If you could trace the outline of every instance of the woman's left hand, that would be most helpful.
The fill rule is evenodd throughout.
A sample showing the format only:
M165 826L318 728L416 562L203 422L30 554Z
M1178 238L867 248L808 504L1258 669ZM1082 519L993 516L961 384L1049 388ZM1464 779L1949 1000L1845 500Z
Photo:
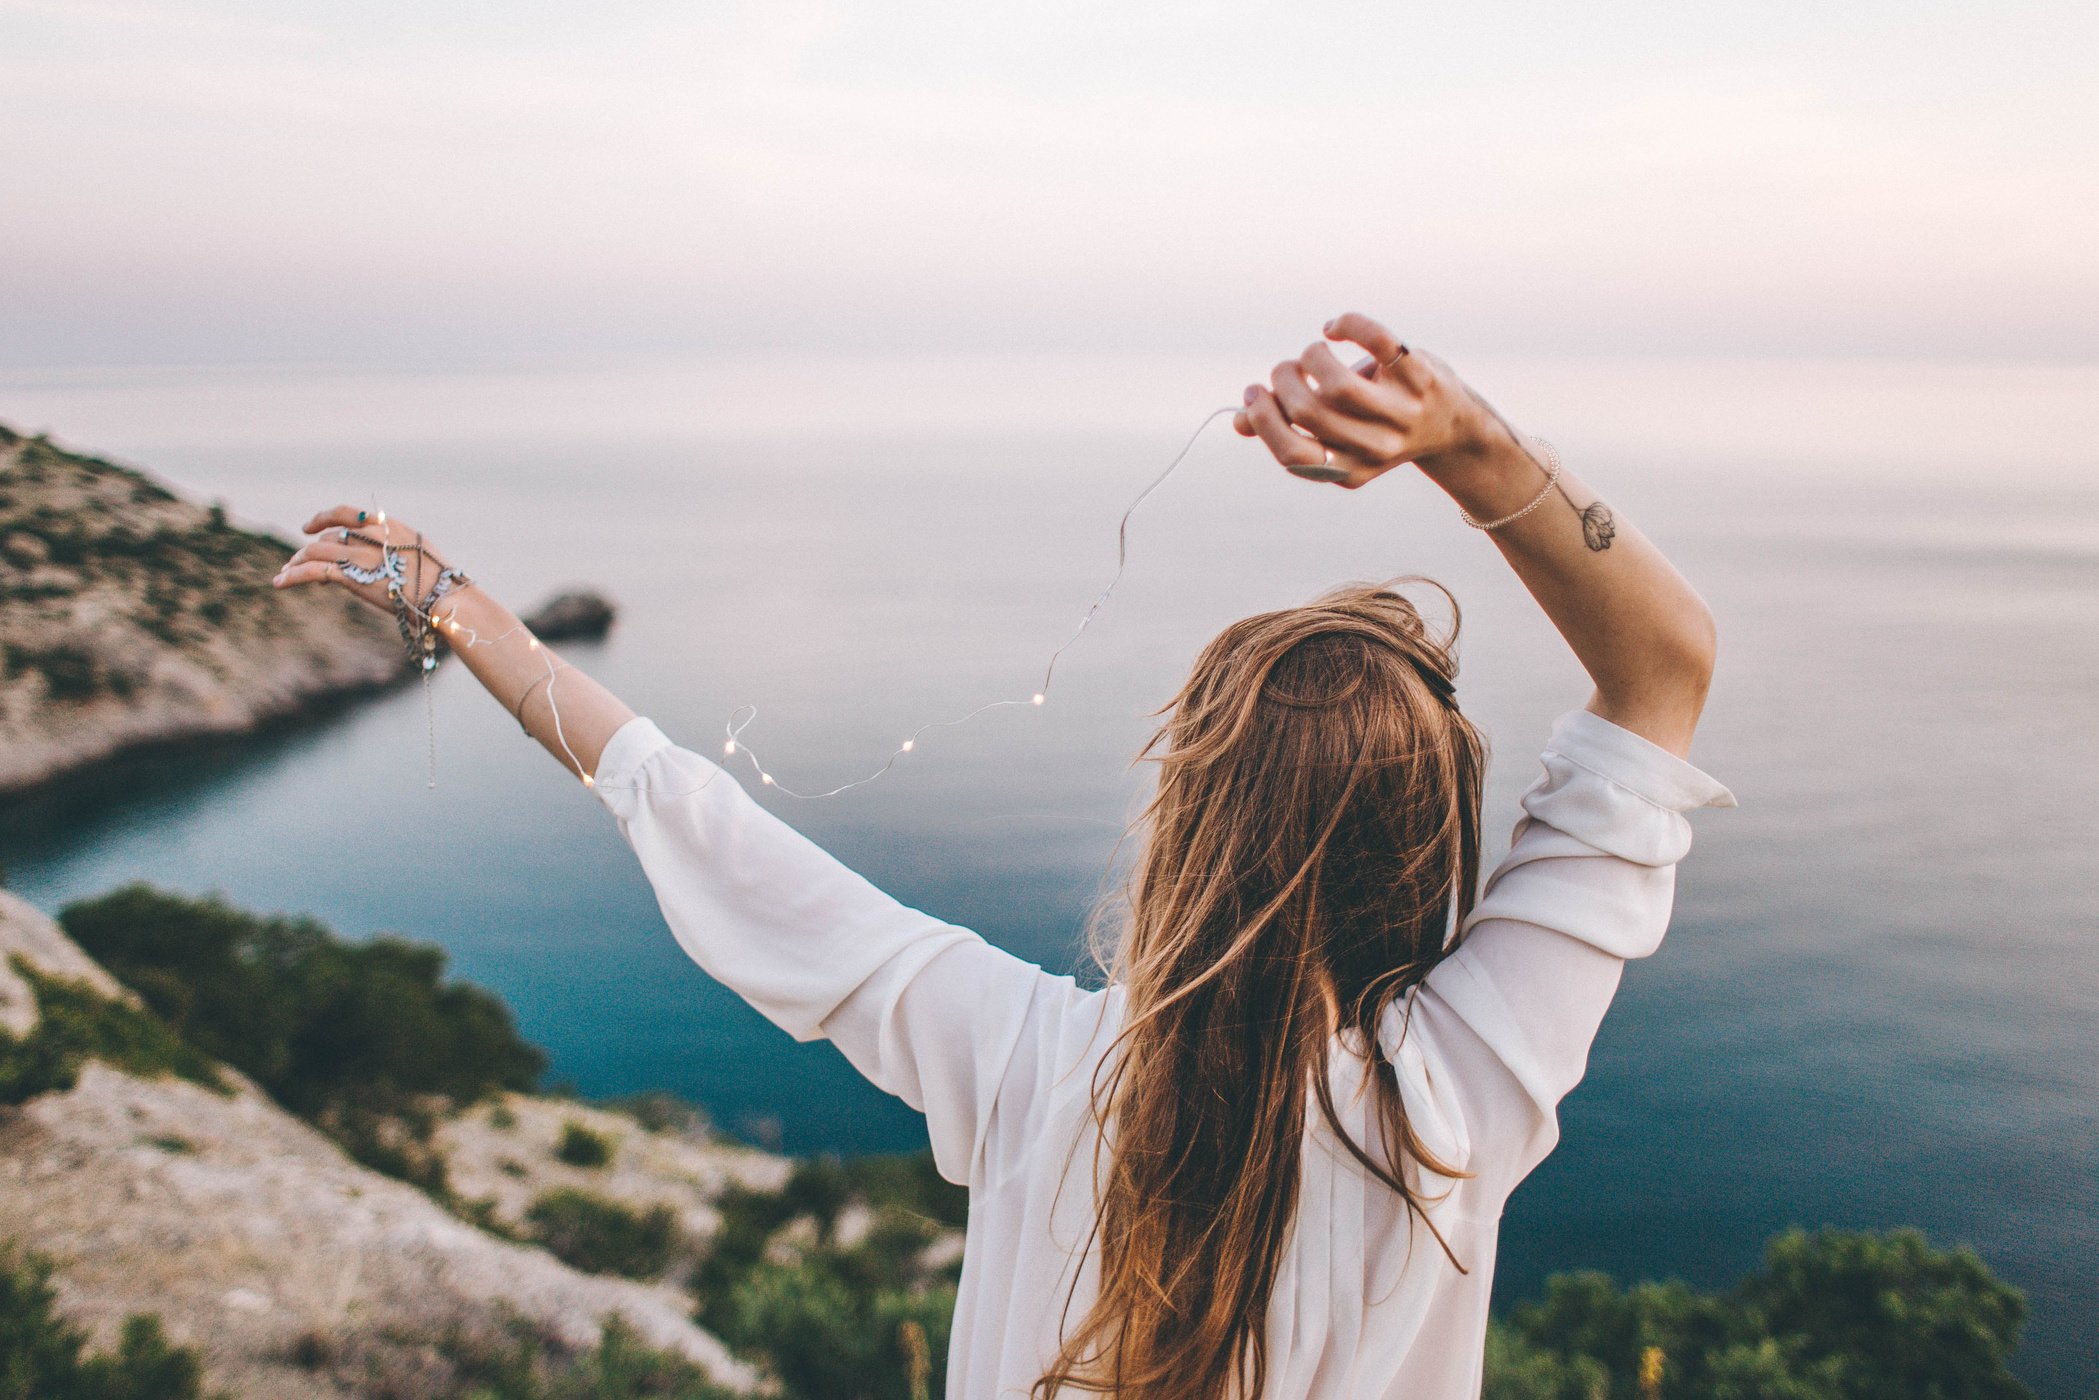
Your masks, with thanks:
M271 581L276 588L287 588L316 583L340 585L360 601L385 613L394 611L388 576L364 577L384 569L391 553L397 561L402 595L419 609L447 563L415 529L346 505L317 513L303 527L307 534L318 536L294 553Z
M1324 342L1314 343L1300 356L1275 366L1269 386L1250 385L1233 426L1242 436L1259 436L1280 464L1297 475L1354 489L1409 461L1434 475L1477 457L1506 432L1477 396L1441 360L1406 346L1380 323L1352 312L1326 324L1326 340L1356 345L1370 356L1351 369Z

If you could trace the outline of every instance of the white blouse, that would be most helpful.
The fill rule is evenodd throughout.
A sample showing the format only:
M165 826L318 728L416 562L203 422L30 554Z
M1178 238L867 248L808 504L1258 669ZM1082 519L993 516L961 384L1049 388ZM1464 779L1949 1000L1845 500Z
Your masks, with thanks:
M1465 939L1387 1020L1386 1045L1412 1125L1438 1159L1472 1174L1454 1181L1402 1166L1436 1200L1427 1210L1466 1271L1460 1272L1400 1200L1339 1149L1316 1112L1308 1114L1300 1204L1267 1319L1270 1396L1458 1400L1478 1395L1500 1213L1509 1194L1557 1142L1556 1104L1582 1078L1589 1048L1628 959L1654 952L1670 919L1675 865L1692 842L1687 809L1735 804L1727 790L1688 762L1591 713L1576 710L1557 721L1506 856L1467 922ZM640 860L674 936L698 964L799 1040L828 1038L876 1085L924 1112L939 1172L970 1189L969 1226L945 1390L955 1400L1024 1397L1055 1355L1075 1267L1070 1322L1083 1316L1097 1284L1097 1258L1080 1255L1091 1226L1092 1073L1120 1021L1121 990L1089 991L885 895L758 805L731 776L637 717L613 736L597 768L597 788ZM1335 1085L1344 1121L1359 1142L1377 1142L1360 1082L1367 1061L1336 1043Z

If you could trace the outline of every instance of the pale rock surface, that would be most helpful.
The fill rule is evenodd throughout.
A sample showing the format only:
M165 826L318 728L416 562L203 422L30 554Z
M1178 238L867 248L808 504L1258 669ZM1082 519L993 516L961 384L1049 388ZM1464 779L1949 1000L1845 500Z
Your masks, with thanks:
M712 1203L730 1184L765 1192L780 1190L793 1170L789 1159L713 1139L702 1130L687 1133L647 1131L629 1115L564 1100L512 1094L473 1108L440 1126L435 1143L447 1162L451 1188L462 1200L491 1202L494 1218L512 1228L521 1225L533 1200L563 1187L582 1190L642 1211L661 1204L674 1211L687 1247L679 1253L689 1263L694 1247L711 1236L721 1220ZM605 1167L580 1167L561 1162L555 1154L565 1125L573 1122L612 1142L614 1151Z

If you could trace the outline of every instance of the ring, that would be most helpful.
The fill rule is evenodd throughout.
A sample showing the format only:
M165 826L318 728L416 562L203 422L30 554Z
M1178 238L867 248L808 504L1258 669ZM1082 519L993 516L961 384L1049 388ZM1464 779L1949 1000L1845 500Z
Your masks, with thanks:
M1402 341L1394 354L1387 360L1380 363L1380 369L1389 369L1399 361L1410 354L1410 348Z
M357 523L361 524L365 523L368 517L366 511L360 510L357 515Z

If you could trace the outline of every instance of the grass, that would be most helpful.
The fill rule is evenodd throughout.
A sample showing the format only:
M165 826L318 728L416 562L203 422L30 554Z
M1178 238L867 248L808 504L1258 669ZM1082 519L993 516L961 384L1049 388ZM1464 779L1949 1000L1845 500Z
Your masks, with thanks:
M231 1093L212 1059L184 1041L167 1023L153 1013L109 997L84 982L52 976L16 955L10 963L35 994L40 1019L27 1035L16 1037L0 1031L0 1103L18 1104L45 1092L69 1090L76 1084L81 1067L89 1060L100 1060L124 1072L143 1077L178 1077L223 1093Z

